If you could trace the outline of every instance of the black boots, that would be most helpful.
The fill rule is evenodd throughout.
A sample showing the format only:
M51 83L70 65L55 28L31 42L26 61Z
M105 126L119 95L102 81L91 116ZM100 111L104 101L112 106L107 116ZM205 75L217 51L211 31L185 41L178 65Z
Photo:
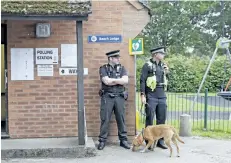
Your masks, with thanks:
M105 146L105 142L99 142L98 146L98 150L102 150Z
M168 149L165 145L165 144L163 139L159 139L157 143L157 147L159 147L163 149Z
M126 149L130 149L130 146L127 141L121 141L120 144L120 146L125 148Z
M120 144L120 146L126 149L130 149L130 146L127 141L121 141ZM105 146L105 142L99 142L98 146L98 150L103 150Z
M157 147L164 149L168 149L165 145L163 138L159 139L157 143ZM151 150L152 150L150 146L148 149ZM144 141L146 142L147 145L148 143L148 141Z

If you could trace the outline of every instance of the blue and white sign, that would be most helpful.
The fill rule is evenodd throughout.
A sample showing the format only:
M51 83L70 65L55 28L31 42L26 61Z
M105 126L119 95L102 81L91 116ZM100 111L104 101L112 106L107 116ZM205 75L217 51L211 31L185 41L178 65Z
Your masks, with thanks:
M88 42L91 43L121 43L122 41L122 36L120 35L92 35L88 36Z

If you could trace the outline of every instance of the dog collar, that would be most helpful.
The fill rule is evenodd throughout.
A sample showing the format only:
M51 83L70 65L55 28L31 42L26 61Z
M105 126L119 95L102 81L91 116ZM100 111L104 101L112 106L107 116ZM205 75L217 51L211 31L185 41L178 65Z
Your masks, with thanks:
M143 136L144 129L142 128L141 134L142 136L143 141L144 139L144 134ZM142 141L138 141L139 145L143 144L142 143Z

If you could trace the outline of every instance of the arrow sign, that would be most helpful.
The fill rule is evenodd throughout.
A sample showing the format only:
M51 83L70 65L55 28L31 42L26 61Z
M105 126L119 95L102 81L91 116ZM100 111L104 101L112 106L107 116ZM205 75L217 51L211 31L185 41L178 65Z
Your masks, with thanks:
M77 75L77 68L59 68L59 74L62 75ZM88 68L84 68L84 75L88 75Z

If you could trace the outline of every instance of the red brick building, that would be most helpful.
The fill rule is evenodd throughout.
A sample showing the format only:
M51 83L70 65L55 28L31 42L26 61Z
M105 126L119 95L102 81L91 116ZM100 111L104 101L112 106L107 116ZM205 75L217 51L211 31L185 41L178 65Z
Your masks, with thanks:
M2 81L7 81L6 87L2 86L2 120L7 122L5 126L6 134L11 138L57 137L74 136L78 136L78 121L77 80L76 75L60 75L62 66L61 63L64 58L61 56L63 44L76 44L78 32L77 31L76 21L82 22L83 63L83 67L88 69L88 73L84 77L84 101L87 131L87 135L93 137L97 137L99 133L100 121L99 113L100 107L100 102L98 92L100 85L98 70L101 65L107 63L106 52L117 49L121 49L121 62L127 69L129 73L129 83L128 87L129 95L129 99L126 105L126 122L128 130L128 135L135 135L134 70L134 58L128 54L128 39L136 37L150 20L149 9L142 3L135 0L131 1L127 0L115 1L85 1L75 0L64 9L58 2L44 2L41 4L25 2L2 2L2 52L5 52L5 67L2 68L2 73L7 68L7 78L2 77ZM53 65L53 74L50 76L39 76L36 58L36 48L56 48L58 55L58 63ZM19 50L13 48L28 48L32 49L34 58L32 79L28 80L19 79L23 68L17 68L21 65L19 61L20 57L14 55L22 55ZM115 35L121 35L121 42L111 43L89 42L88 37L95 35ZM36 23L48 23L50 26L50 36L46 38L36 38ZM110 135L117 135L117 126L113 115L110 127ZM45 9L48 5L52 9ZM16 63L20 65L12 65ZM45 5L44 3L51 3Z

